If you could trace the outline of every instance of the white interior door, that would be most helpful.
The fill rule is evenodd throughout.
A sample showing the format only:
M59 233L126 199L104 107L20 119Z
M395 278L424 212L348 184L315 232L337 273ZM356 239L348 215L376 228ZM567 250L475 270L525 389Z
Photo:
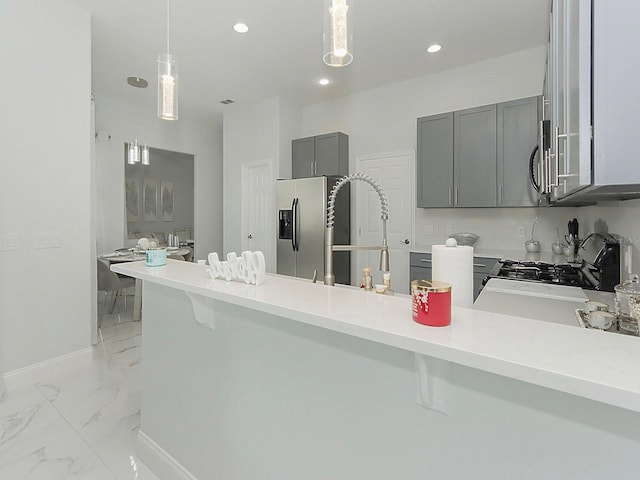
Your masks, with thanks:
M390 255L390 268L393 291L404 293L409 293L409 252L413 243L413 229L415 205L414 178L415 151L408 151L396 153L362 156L357 158L357 171L365 173L375 179L380 183L389 203L389 218L387 222L387 233ZM382 233L381 211L379 198L371 186L363 182L356 182L356 229L355 233L356 245L381 245ZM356 263L355 281L359 285L362 269L368 266L372 268L375 283L382 283L382 274L379 270L379 252L375 251L358 252Z
M267 272L275 272L275 238L276 234L275 227L276 222L275 215L275 181L273 175L273 162L268 160L245 163L242 168L242 203L241 207L242 215L241 222L242 250L260 251L264 252Z

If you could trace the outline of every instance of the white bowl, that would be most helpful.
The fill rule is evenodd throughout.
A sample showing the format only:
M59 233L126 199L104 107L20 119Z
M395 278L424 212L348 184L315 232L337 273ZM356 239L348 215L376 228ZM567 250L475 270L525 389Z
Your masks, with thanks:
M479 238L479 236L475 234L471 233L457 233L449 235L449 238L454 238L458 245L472 246L476 243Z
M375 288L376 293L383 293L385 292L387 288L386 285L382 284L375 284L374 288Z
M540 250L540 245L538 241L534 240L527 240L525 243L525 247L527 252L533 252L531 253L539 252Z

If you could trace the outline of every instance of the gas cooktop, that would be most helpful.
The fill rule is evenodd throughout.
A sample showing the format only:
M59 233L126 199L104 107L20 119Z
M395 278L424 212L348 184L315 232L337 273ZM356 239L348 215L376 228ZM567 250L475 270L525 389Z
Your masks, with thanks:
M567 263L557 264L535 261L520 261L504 259L498 262L486 279L484 283L490 278L499 278L562 285L583 287L582 275L579 268Z

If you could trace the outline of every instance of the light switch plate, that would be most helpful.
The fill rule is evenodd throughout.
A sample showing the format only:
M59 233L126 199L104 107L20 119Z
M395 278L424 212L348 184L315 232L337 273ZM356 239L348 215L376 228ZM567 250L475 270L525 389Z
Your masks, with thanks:
M17 233L6 233L4 234L0 234L0 251L14 251L20 249L19 241L19 237Z
M517 226L516 230L516 234L517 238L524 238L525 236L525 226Z
M60 231L50 231L48 232L38 232L36 235L36 248L40 249L49 248L60 248Z

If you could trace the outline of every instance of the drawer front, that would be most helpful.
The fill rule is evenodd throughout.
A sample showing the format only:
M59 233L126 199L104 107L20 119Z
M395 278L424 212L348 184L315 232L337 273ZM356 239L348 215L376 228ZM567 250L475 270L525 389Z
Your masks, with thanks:
M484 257L474 256L474 266L473 268L474 274L484 273L488 274L493 268L495 266L499 259L492 257Z
M411 252L410 255L410 266L421 267L426 267L431 268L431 261L432 257L431 253L427 253Z

